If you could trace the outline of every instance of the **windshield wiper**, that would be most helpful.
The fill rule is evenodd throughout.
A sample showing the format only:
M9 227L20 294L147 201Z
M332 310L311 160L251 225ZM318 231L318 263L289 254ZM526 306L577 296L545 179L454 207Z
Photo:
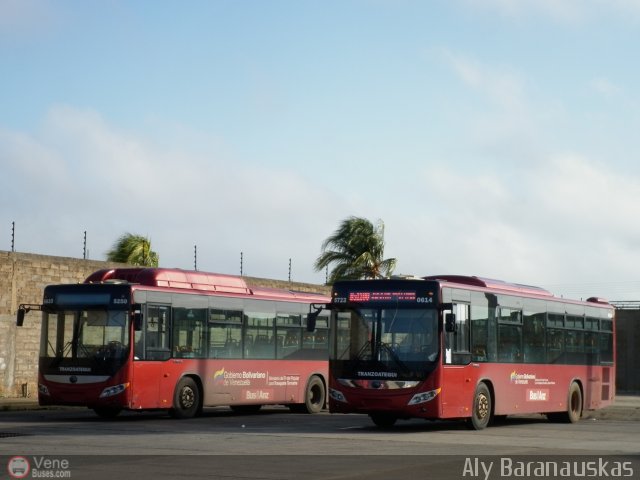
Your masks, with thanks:
M383 342L379 342L379 347L386 352L391 359L399 366L403 373L407 374L411 371L409 367L401 360L393 349L389 344Z
M371 353L367 352L366 352L371 345L371 341L365 341L361 348L358 352L355 358L355 360L360 360L360 361L364 360L368 360L371 358L365 358L365 352L367 357L372 357Z

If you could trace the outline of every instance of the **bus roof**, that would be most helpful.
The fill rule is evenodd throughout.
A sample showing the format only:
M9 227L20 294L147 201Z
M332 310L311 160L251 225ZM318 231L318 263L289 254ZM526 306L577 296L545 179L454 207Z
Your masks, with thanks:
M468 285L511 293L529 295L535 295L556 298L552 293L542 288L534 286L522 284L505 282L505 281L474 276L454 275L432 275L434 276L421 277L425 280L430 280L457 284ZM609 305L608 300L598 297L589 297L585 302Z
M436 280L459 284L468 285L523 294L531 294L552 297L552 293L544 289L539 287L515 283L511 283L500 280L484 278L475 276L451 275L436 275L432 276L422 277L426 280Z
M319 293L303 292L290 290L257 286L249 286L243 277L231 275L178 269L152 268L138 267L140 268L127 268L105 269L94 272L85 279L84 283L101 283L119 281L139 285L206 292L245 295L256 297L267 297L275 299L291 299L315 301L322 301L327 297Z

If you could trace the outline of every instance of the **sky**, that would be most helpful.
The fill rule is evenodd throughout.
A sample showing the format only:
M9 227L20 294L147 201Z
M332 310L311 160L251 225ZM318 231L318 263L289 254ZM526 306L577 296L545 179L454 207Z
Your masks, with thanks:
M0 250L24 252L83 258L85 233L88 258L100 260L124 232L148 236L163 266L279 279L324 284L326 273L312 268L324 241L350 215L385 223L385 257L397 258L396 275L463 274L540 286L569 298L603 297L619 301L640 301L640 0L208 0L168 1L0 0Z

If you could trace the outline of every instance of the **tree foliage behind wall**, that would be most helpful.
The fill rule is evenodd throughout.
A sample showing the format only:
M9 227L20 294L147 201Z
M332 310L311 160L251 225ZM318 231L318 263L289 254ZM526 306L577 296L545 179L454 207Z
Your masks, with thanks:
M159 259L158 254L151 249L151 244L149 238L139 235L127 233L118 238L111 249L107 253L107 260L113 262L126 263L137 266L157 267L159 263Z
M380 219L375 225L367 219L352 216L342 221L337 230L322 243L322 252L314 263L317 271L333 266L327 282L331 284L337 280L350 279L371 279L389 276L395 268L397 260L394 258L384 259L384 224Z

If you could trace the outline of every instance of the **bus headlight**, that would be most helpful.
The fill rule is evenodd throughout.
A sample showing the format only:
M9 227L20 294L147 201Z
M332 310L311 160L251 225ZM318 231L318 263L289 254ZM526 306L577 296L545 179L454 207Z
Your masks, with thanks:
M337 390L329 388L329 395L333 400L345 403L348 403L343 393Z
M105 388L100 395L99 398L105 398L120 394L121 393L128 388L129 384L130 383L123 383L125 384L121 384Z
M43 395L50 396L49 390L48 389L46 385L42 384L38 384L38 392Z
M442 388L438 388L438 389L426 392L419 393L413 396L411 400L408 403L408 405L415 405L428 402L434 399L440 392Z

